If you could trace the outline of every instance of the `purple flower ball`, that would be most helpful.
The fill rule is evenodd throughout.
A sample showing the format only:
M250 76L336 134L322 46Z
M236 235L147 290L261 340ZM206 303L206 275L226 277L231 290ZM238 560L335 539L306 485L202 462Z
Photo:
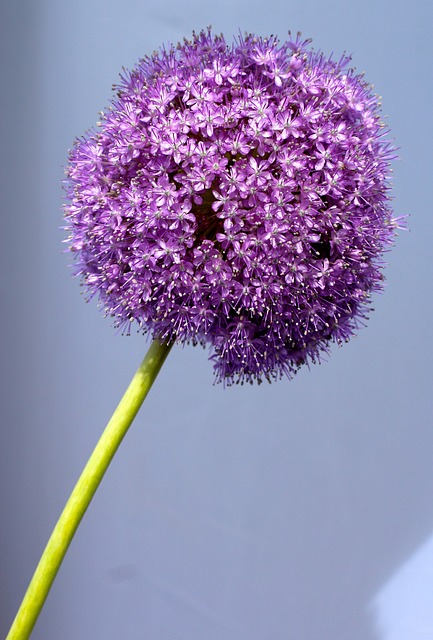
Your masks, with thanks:
M208 30L140 61L132 72L124 72L109 110L102 114L98 128L75 142L67 169L67 204L65 208L70 250L76 254L78 271L90 296L97 293L106 311L122 329L129 330L132 322L161 340L210 345L217 380L242 382L291 376L302 364L319 360L333 342L345 342L367 316L372 292L382 289L383 253L392 243L397 225L389 206L389 175L395 148L387 140L377 98L363 78L348 68L349 57L334 61L307 49L309 41L291 40L283 45L275 37L240 36L231 46Z

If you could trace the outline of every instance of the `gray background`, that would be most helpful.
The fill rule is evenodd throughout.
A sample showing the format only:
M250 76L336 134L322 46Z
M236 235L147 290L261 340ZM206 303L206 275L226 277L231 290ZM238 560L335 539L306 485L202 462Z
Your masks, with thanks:
M61 210L63 169L73 138L93 126L108 101L122 66L128 67L163 43L174 42L209 24L229 39L241 29L265 35L300 31L328 54L352 51L354 64L375 86L402 157L395 165L395 208L398 215L410 213L410 232L402 232L389 259L386 294L375 298L376 310L369 323L350 344L334 349L328 362L300 373L295 380L249 388L215 386L205 350L176 347L113 463L74 540L34 632L33 640L142 640L422 640L433 637L432 607L433 581L432 225L432 5L430 1L363 0L358 2L309 0L250 0L211 2L200 0L76 0L2 1L0 10L1 84L1 259L0 602L0 635L4 637L50 532L81 469L148 345L142 336L121 337L93 304L86 305L68 268L69 257L62 253Z

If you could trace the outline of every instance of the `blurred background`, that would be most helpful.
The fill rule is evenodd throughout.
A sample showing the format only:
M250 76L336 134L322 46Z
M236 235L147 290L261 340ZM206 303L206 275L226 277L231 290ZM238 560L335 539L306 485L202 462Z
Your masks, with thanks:
M86 304L64 253L61 213L63 169L74 138L93 126L107 105L122 66L128 68L163 43L176 42L209 24L229 40L241 30L266 35L300 31L327 54L353 51L353 62L383 98L383 110L400 150L394 169L395 215L410 214L408 232L401 232L388 260L386 293L377 297L368 327L321 365L300 372L294 380L252 387L214 387L212 369L204 349L175 348L110 468L74 539L32 637L36 640L270 640L430 640L433 636L433 481L432 164L432 4L426 0L334 0L183 0L77 0L1 1L0 6L1 191L0 270L1 293L0 478L0 637L6 634L49 535L82 468L149 343L141 335L119 336L94 303Z

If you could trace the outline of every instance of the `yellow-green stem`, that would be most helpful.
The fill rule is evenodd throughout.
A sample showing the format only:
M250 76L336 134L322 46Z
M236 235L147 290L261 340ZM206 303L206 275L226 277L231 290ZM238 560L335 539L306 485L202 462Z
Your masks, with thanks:
M68 548L82 518L122 440L141 406L159 372L172 346L154 340L146 355L109 422L85 467L53 531L40 560L6 640L25 640L29 638Z

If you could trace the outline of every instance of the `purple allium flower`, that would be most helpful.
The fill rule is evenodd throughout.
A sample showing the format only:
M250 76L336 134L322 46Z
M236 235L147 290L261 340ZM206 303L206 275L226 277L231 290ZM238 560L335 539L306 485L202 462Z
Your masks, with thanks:
M67 170L68 203L65 208L70 248L77 256L77 270L90 294L97 294L118 325L128 329L133 321L162 340L210 344L218 381L257 381L293 374L303 363L316 361L332 342L345 342L364 319L370 307L370 293L382 289L382 253L390 246L397 226L388 203L390 164L394 152L380 118L378 100L365 80L348 68L348 56L334 62L311 50L298 38L281 45L277 39L249 35L230 45L209 30L141 61L133 71L124 73L110 109L103 114L97 130L76 141Z

